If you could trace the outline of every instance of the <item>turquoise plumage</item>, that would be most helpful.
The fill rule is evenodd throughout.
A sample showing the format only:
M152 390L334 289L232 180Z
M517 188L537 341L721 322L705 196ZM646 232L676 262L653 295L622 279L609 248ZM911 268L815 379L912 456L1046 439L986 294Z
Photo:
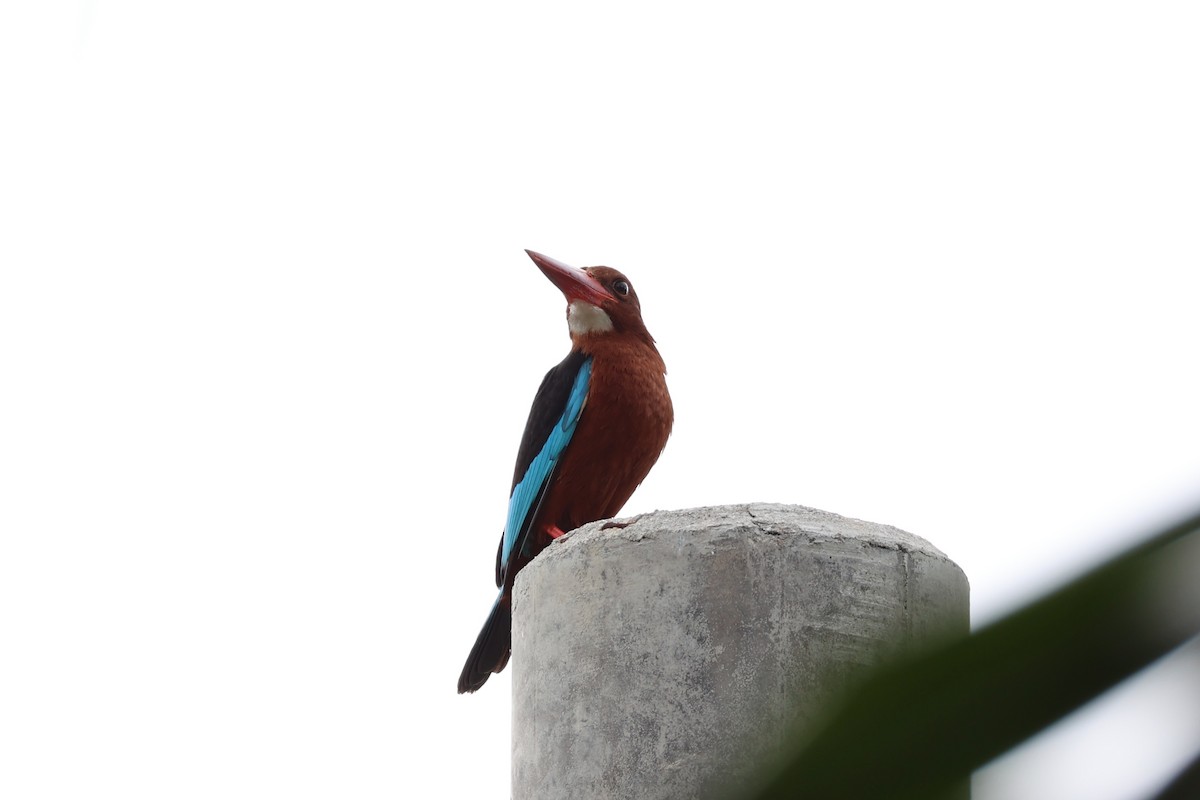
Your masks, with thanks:
M531 515L536 511L535 506L563 452L569 443L575 431L586 400L591 372L592 359L588 358L583 363L573 383L563 414L543 446L528 467L523 478L515 487L510 498L507 521L504 532L500 563L501 572L505 569L519 538L527 545ZM526 546L521 549L526 556L533 557Z

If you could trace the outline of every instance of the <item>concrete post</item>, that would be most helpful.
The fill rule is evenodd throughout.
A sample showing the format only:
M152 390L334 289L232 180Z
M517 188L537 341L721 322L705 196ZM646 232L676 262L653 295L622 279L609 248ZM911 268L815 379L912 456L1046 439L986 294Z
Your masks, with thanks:
M828 699L889 653L968 630L968 582L960 569L929 543L904 531L799 506L754 504L649 513L623 529L601 530L602 523L591 523L558 540L522 571L515 586L513 636L513 800L676 800L703 796L707 787L740 783L795 724L810 722Z

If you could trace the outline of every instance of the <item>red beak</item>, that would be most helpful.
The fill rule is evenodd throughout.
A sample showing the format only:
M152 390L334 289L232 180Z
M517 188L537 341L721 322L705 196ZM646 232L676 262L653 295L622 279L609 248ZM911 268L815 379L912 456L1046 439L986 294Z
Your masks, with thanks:
M577 300L600 306L604 301L614 299L613 295L600 283L584 271L573 267L549 257L530 250L525 251L549 279L562 291L569 303Z

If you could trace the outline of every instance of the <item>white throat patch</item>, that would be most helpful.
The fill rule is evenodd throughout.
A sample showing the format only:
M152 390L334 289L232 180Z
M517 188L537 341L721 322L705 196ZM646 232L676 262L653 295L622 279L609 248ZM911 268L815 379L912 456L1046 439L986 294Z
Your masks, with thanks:
M594 305L580 301L574 301L569 304L567 316L569 330L574 335L581 335L604 332L613 330L613 324L611 319L605 311Z

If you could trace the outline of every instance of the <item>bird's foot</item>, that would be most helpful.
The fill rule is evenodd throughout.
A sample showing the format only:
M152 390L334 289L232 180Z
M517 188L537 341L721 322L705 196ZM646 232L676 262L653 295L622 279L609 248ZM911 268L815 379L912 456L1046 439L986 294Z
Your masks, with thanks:
M555 525L551 525L547 527L546 531L552 539L556 539L564 535L566 532L562 530L562 529Z
M621 520L611 520L606 522L601 526L601 530L616 529L623 529L639 521L642 515L640 514L630 518Z

